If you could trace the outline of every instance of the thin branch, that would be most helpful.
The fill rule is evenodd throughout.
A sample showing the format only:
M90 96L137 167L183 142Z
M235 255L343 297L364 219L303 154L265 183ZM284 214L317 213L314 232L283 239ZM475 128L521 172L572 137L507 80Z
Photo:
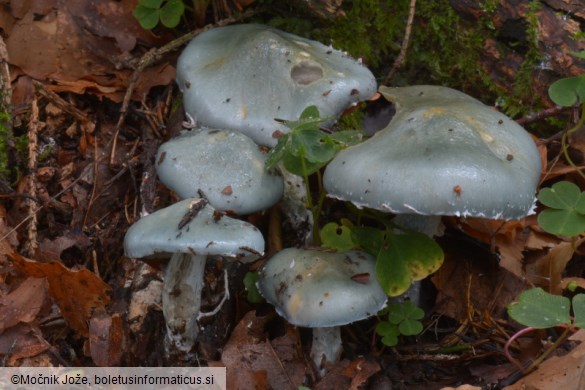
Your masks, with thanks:
M556 107L545 109L541 111L534 113L529 114L523 117L516 120L517 123L524 126L524 125L544 119L548 117L555 116L562 112L567 111L571 108L567 107L556 106Z
M400 52L393 65L392 69L390 70L383 83L385 85L389 85L390 81L399 68L402 66L405 60L407 48L408 48L409 42L416 6L416 0L411 0L409 7L409 13L402 44Z
M37 150L38 142L39 111L37 101L37 96L35 95L32 101L30 119L28 125L28 163L27 165L29 172L27 183L28 191L31 197L36 197ZM27 239L24 245L24 252L32 256L38 246L37 237L37 207L36 203L27 198L27 213L30 218L27 228Z

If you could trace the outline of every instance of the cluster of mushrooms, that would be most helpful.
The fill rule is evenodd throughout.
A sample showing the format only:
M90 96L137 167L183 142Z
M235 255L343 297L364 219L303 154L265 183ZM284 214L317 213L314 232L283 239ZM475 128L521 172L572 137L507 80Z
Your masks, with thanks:
M166 255L171 256L164 275L163 308L169 342L180 350L189 351L196 341L205 263L209 255L246 263L263 257L265 241L258 228L236 218L270 208L288 195L282 172L267 171L262 147L273 147L283 133L290 131L282 120L295 121L307 106L316 105L322 116L336 118L349 107L374 95L378 86L373 75L364 65L334 48L262 25L249 24L216 28L199 35L184 49L177 64L177 81L183 93L185 111L198 125L160 146L155 164L160 180L184 200L142 218L129 228L124 241L126 255L135 258ZM396 214L405 227L434 235L441 215L470 216L494 219L519 219L532 212L536 188L540 174L540 158L532 138L514 121L461 92L441 86L415 86L399 88L380 87L381 95L396 105L396 113L389 125L364 142L341 151L324 170L324 186L329 196L366 207ZM271 257L259 273L258 289L290 324L313 328L312 358L319 370L342 354L339 326L373 316L386 305L387 296L376 280L375 258L359 250L340 253L317 249L287 248Z

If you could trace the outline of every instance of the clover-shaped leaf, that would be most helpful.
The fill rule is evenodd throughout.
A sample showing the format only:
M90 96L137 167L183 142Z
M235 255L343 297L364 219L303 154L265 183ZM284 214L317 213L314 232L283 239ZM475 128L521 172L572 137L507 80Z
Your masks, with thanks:
M133 11L133 14L143 28L149 30L154 28L160 21L165 27L172 28L176 27L179 23L182 16L185 10L183 0L168 0L163 4L163 0L139 0L137 5Z
M537 196L538 200L544 205L551 208L542 211L538 217L538 224L546 231L553 234L568 236L573 236L578 235L585 231L585 193L581 192L578 186L568 181L562 181L554 184L551 188L545 188L541 189Z
M376 326L375 330L378 335L382 336L382 343L388 346L396 346L398 343L398 337L401 333L397 325L390 323L386 321L380 321Z
M351 231L350 227L338 224L334 222L327 223L321 230L320 235L322 244L328 247L335 249L340 252L347 251L355 247L354 243L351 236Z
M585 103L585 74L579 76L560 79L551 84L548 92L551 99L555 104L568 107L576 104L577 103Z
M404 234L395 234L387 237L380 250L377 257L376 270L379 283L389 296L397 296L403 293L409 288L413 281L421 280L438 269L442 265L444 258L443 251L437 243L424 234L416 232Z
M526 326L539 329L543 329L561 325L567 325L571 323L570 314L570 300L565 297L548 293L541 288L534 288L522 292L519 297L519 301L511 303L507 308L508 314L516 321Z
M367 227L353 227L351 230L351 237L353 242L357 244L360 248L374 256L377 256L384 243L386 236L385 231L372 227L365 226Z
M423 331L423 327L420 321L424 316L424 311L410 301L406 301L402 303L391 303L389 306L389 311L388 318L389 322L398 325L401 334L409 336L410 335L416 335Z

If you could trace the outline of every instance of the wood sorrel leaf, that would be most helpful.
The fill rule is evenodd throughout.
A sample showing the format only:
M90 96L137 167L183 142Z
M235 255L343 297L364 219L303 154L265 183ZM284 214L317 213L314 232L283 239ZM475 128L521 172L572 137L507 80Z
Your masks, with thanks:
M543 329L571 323L570 314L570 302L568 298L561 296L548 293L541 288L532 288L521 293L518 301L510 304L507 308L508 313L515 321L526 326L539 329Z
M410 286L413 281L420 280L434 272L442 265L444 258L443 252L439 245L433 240L421 233L415 232L404 234L395 234L387 237L378 255L376 267L377 276L381 286L389 296L397 296L405 292Z
M574 316L574 325L583 329L585 329L585 294L578 294L573 297L572 304Z
M566 181L561 181L548 188L544 188L540 190L537 196L538 200L544 205L551 208L544 210L538 215L538 224L546 231L553 234L568 236L575 236L585 231L585 193L581 192L580 188L573 183Z
M322 244L328 247L335 249L340 252L347 251L355 247L354 243L351 236L351 232L350 228L346 226L340 225L334 222L331 222L324 225L320 232L321 240Z
M548 91L550 99L557 105L569 107L574 105L577 103L585 103L585 74L579 76L560 79L551 84Z

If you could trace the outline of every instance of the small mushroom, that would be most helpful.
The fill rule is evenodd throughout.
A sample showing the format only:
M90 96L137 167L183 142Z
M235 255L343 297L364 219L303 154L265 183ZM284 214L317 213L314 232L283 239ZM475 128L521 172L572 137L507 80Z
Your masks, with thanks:
M283 194L284 183L281 176L266 170L264 163L266 156L250 138L238 132L205 128L198 128L185 133L162 144L158 150L156 168L160 180L182 198L196 197L202 191L213 208L241 215L250 214L268 208L280 200Z
M244 262L254 261L263 255L264 247L264 239L260 231L251 224L225 216L217 220L213 209L204 198L189 198L153 213L140 219L129 228L124 239L124 247L126 255L133 258L141 258L159 255L171 256L165 271L163 291L163 311L167 328L167 338L172 346L181 351L188 352L194 344L198 333L197 318L200 311L204 271L207 256L211 255L220 256L225 259L238 260Z
M296 120L307 106L316 105L323 117L338 117L343 110L360 101L370 98L376 92L376 80L370 71L359 62L351 58L347 54L317 42L296 36L264 25L248 24L214 28L195 37L180 55L177 65L177 82L183 94L185 111L203 125L241 131L251 137L258 144L274 146L279 135L290 130L274 119Z
M294 325L313 328L313 340L311 352L312 359L323 375L325 363L335 362L341 356L342 348L339 326L364 319L375 314L385 306L388 297L377 282L375 271L375 258L361 251L352 251L341 253L334 253L315 250L287 248L274 255L259 272L258 289L266 300L275 306L276 311L290 323Z

